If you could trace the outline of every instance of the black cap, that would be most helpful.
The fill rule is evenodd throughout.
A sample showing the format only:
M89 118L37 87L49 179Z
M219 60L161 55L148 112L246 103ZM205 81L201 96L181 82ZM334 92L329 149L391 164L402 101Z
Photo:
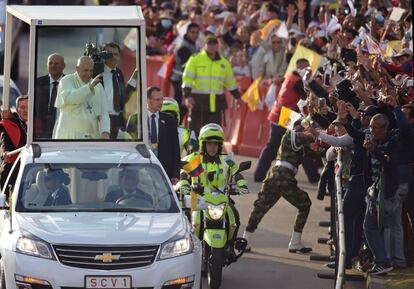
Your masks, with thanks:
M362 109L357 110L365 115L373 116L379 113L379 110L377 106L373 105L369 105L367 106L363 109Z

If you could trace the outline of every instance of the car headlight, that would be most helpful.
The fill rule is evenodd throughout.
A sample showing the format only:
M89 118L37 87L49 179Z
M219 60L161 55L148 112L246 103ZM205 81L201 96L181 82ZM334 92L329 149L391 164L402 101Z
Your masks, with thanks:
M159 259L166 259L180 256L192 253L194 249L194 245L193 240L190 234L186 234L184 237L182 236L179 238L174 240L170 240L163 244L161 250L159 257Z
M23 237L19 237L16 243L16 252L42 258L50 259L54 259L51 248L50 248L49 244L41 240L33 239L27 237L21 236Z
M224 202L223 204L215 205L209 203L207 207L208 208L208 212L210 216L213 220L219 220L223 215L225 206Z

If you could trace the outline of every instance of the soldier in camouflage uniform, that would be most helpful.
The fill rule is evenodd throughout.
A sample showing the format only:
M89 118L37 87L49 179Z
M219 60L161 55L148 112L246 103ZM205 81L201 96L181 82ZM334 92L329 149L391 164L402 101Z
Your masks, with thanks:
M291 240L289 244L289 252L302 253L311 251L312 249L302 245L301 240L301 234L309 214L311 205L311 201L307 193L299 188L296 181L295 176L298 167L302 162L304 156L314 152L309 148L309 144L314 141L314 137L309 133L300 131L302 127L296 126L296 131L287 130L282 139L278 152L275 165L272 169L268 171L267 176L263 183L257 199L254 203L254 208L250 216L244 235L249 245L252 234L255 230L263 217L275 204L282 197L298 209L298 215L297 215Z

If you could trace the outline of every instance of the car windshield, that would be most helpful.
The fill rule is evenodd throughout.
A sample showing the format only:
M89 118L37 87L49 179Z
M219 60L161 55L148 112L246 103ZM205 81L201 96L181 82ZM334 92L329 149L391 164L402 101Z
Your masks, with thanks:
M178 206L169 185L160 168L154 164L128 164L124 165L114 164L90 164L86 165L76 164L34 164L26 167L22 177L18 200L16 204L16 211L25 212L79 212L83 211L104 212L179 212Z

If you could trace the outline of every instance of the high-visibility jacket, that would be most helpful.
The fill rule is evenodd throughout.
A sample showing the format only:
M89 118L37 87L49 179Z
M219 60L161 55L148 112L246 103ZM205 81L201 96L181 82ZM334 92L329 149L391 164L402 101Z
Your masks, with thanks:
M191 94L206 95L208 96L209 111L214 112L217 110L222 110L227 107L217 107L216 96L219 95L224 99L224 87L231 91L237 89L236 81L230 63L224 58L220 56L213 60L208 56L206 51L204 50L190 57L190 58L186 64L183 75L183 83L182 88L191 88Z
M213 162L206 162L203 155L201 158L201 165L204 170L201 174L196 177L191 177L191 183L193 185L199 182L203 187L205 192L209 191L214 190L215 187L223 190L228 183L232 174L233 174L238 170L238 166L233 160L225 158L225 155L221 155ZM243 176L239 173L235 175L234 179L236 182L237 187L242 187L247 188L247 183ZM183 169L180 175L180 185L189 185L190 183L189 181L190 177ZM200 154L196 152L187 156L182 160L189 162ZM208 173L213 173L214 177L212 181L208 180Z
M291 73L285 78L282 84L278 94L277 99L274 104L268 116L268 120L273 123L278 124L280 113L282 106L289 108L296 111L298 110L297 103L301 98L301 96L298 92L294 90L294 86L296 85L298 81L302 81L302 79L299 75L295 73Z

